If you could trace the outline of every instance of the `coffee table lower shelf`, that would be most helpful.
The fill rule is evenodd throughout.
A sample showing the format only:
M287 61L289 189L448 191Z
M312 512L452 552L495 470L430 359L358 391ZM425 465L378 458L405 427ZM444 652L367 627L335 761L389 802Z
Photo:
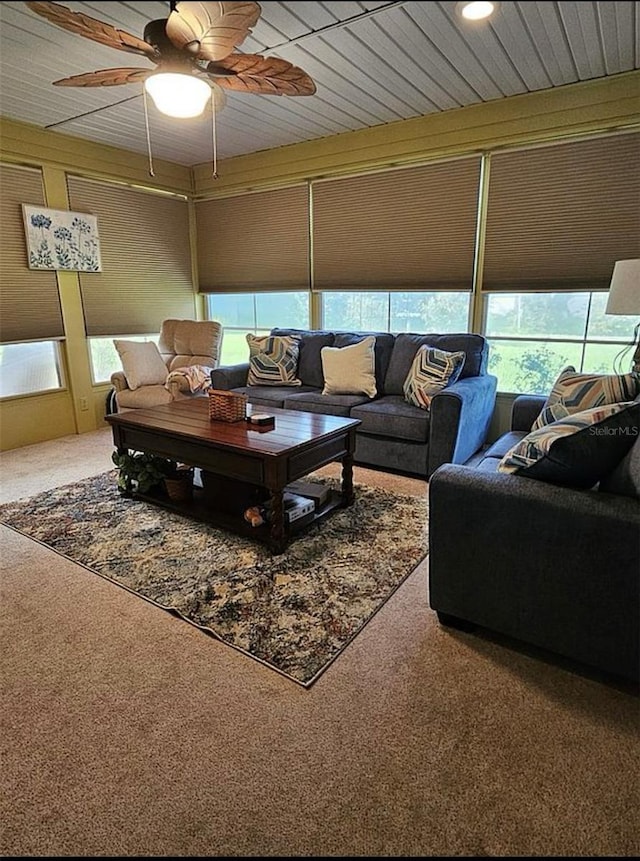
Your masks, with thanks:
M133 492L133 498L154 504L184 516L204 522L236 534L253 539L268 545L272 545L272 538L269 524L253 527L243 519L242 514L232 514L215 508L209 499L204 499L202 489L196 486L193 492L193 499L186 501L177 501L164 494L159 494ZM315 511L312 519L303 518L301 523L294 522L285 527L285 537L287 542L314 524L326 518L332 511L345 505L343 494L339 491L331 490L327 501ZM283 548L272 548L272 550L282 552Z

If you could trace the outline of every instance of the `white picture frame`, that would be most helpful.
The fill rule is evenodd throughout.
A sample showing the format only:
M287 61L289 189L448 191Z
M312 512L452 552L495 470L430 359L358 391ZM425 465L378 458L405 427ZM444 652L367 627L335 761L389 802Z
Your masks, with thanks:
M60 210L56 210L36 205L22 204L27 252L27 261L29 269L44 270L59 270L89 272L102 272L99 237L96 217L89 214Z

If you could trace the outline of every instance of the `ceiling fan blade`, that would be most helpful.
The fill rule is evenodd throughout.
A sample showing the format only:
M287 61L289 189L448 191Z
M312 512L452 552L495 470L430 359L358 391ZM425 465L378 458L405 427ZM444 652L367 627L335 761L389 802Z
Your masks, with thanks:
M280 58L269 58L253 54L232 54L218 61L208 63L206 70L208 75L221 86L236 91L272 95L285 95L292 96L313 95L316 91L315 84L308 74L298 67Z
M252 2L178 2L175 10L170 13L166 26L166 34L175 46L188 52L197 58L214 61L225 57L248 36L260 16L261 9L258 3Z
M114 86L118 85L143 82L149 75L154 73L153 69L148 70L137 68L127 68L123 67L90 72L76 75L53 82L53 86L89 87Z
M107 46L132 53L146 56L153 59L157 56L155 49L149 44L135 36L91 17L71 10L54 2L27 2L26 5L33 11L62 28Z

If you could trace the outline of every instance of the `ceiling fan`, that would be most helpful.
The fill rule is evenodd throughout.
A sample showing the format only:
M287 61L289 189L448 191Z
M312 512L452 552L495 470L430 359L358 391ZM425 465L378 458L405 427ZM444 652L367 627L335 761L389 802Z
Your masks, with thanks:
M234 49L245 40L260 17L261 7L257 2L171 2L169 18L152 20L145 27L142 39L82 13L75 12L55 2L26 2L30 9L60 27L107 46L146 57L159 68L152 70L121 67L76 75L53 82L57 86L97 87L140 82L161 71L169 71L187 75L203 76L230 90L263 94L297 96L315 94L315 83L303 70L284 60L253 54L233 53Z
M120 67L79 74L53 82L54 86L83 87L99 87L143 83L143 95L149 94L160 111L172 117L193 117L202 114L210 98L213 106L212 115L224 105L224 94L219 89L266 95L304 96L316 93L315 84L308 74L298 67L280 58L233 52L245 40L260 17L261 7L257 2L170 2L169 17L150 21L145 27L142 39L125 31L54 2L26 2L29 8L59 27L109 47L143 56L152 62L156 68Z

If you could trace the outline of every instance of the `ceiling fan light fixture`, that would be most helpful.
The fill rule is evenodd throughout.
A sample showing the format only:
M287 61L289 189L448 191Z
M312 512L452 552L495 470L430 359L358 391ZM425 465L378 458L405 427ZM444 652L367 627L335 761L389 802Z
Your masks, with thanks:
M459 10L462 17L470 21L477 21L486 19L494 13L498 4L489 0L472 0L472 2L459 3Z
M157 72L146 79L144 85L147 92L151 97L158 110L168 116L176 118L190 118L200 116L203 112L211 96L211 88L207 82L192 75L174 72Z

